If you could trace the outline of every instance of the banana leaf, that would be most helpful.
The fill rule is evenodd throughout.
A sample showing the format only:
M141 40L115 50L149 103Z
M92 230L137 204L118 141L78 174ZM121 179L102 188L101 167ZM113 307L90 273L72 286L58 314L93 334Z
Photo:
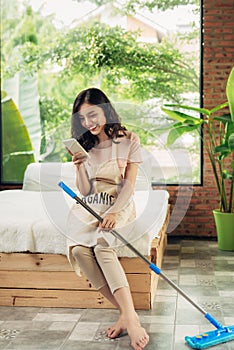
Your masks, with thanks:
M179 138L184 134L187 133L191 132L195 130L197 130L200 128L196 125L192 125L188 126L189 125L183 126L185 125L179 125L179 122L178 124L175 128L175 126L173 126L173 129L171 129L168 135L167 142L167 146L169 147Z
M2 103L2 167L1 182L22 183L24 174L26 168L29 163L35 162L34 152L28 130L20 113L18 109L12 99L6 96ZM4 92L1 96L5 96Z
M24 72L19 72L13 77L9 79L3 81L3 88L7 93L13 100L17 106L24 120L27 127L34 150L36 158L39 158L40 153L41 133L41 127L40 116L39 103L38 84L38 80L36 74L26 76Z
M233 67L229 76L227 83L226 90L226 94L228 99L230 112L232 121L234 122L234 67Z
M178 104L165 104L166 107L178 108L178 109L180 108L186 110L198 112L198 113L207 115L208 116L210 115L210 111L208 109L204 108L197 107L184 105Z
M181 122L184 124L189 125L197 125L198 127L204 122L202 119L194 117L190 115L183 113L182 112L169 109L162 107L162 111L166 113L171 119ZM181 108L181 106L179 105L174 105L178 108ZM172 105L166 105L169 106L174 106Z

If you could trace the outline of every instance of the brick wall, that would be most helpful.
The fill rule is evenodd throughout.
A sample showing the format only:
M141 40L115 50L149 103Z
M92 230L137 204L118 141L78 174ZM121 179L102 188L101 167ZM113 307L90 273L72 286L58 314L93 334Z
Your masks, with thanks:
M204 44L203 65L203 93L204 107L210 108L226 100L225 90L227 78L234 64L234 4L233 0L219 0L213 1L207 0L203 0L203 39ZM180 188L174 186L166 188L170 194L170 201L172 209L172 220L171 227L169 226L168 234L178 236L216 237L216 233L212 210L218 207L218 197L210 165L206 154L204 154L203 175L203 186L186 187ZM181 222L176 228L172 227L178 222Z

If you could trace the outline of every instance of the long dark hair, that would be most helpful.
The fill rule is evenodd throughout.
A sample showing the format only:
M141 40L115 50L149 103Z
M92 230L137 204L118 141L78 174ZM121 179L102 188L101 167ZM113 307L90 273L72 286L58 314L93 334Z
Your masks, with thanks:
M106 123L104 127L104 130L108 137L113 140L115 138L119 137L124 136L126 128L121 125L120 119L117 113L112 105L110 101L104 93L104 92L97 88L90 88L80 92L77 96L74 102L73 106L71 124L71 133L74 138L78 140L83 147L88 151L95 146L98 142L98 137L94 135L88 130L82 126L80 120L79 115L79 111L82 104L87 103L92 105L96 105L102 109L106 118Z

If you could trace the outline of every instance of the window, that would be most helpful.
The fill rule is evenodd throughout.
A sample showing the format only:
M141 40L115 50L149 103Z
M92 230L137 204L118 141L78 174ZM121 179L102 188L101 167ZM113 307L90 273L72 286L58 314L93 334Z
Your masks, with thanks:
M89 86L99 87L107 93L121 117L123 124L139 135L149 167L152 182L162 184L199 184L201 180L201 145L199 135L195 134L184 135L171 147L167 147L167 139L168 131L172 123L162 111L161 106L169 102L198 106L200 97L200 7L195 4L180 5L174 8L162 9L134 6L134 2L128 1L121 4L105 1L101 4L79 0L62 0L58 2L39 0L2 0L2 50L1 54L2 80L1 94L2 98L2 111L1 126L2 142L1 183L21 183L26 165L32 162L69 161L70 157L62 145L62 139L70 137L70 119L73 101L79 91ZM126 8L128 4L133 4L133 8ZM178 5L184 1L178 0Z

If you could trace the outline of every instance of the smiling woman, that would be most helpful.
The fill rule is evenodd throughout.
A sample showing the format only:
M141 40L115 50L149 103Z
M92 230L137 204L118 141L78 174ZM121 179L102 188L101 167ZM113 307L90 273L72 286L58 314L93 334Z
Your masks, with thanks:
M90 131L93 135L102 134L103 134L105 125L106 123L106 118L103 111L100 107L96 106L92 106L92 105L88 103L85 103L81 106L79 114L80 122L82 126Z
M119 116L111 104L110 101L102 91L96 88L89 89L86 89L79 93L73 105L72 128L72 136L77 139L88 152L98 141L97 135L99 135L100 145L98 146L102 146L102 142L106 141L110 138L123 136L126 128L121 125Z
M83 208L77 205L73 206L68 219L67 230L69 239L68 244L68 258L76 273L80 276L80 268L99 292L103 294L120 312L119 320L111 327L106 330L108 338L117 338L126 328L130 337L132 348L136 350L142 350L147 345L149 338L145 330L141 325L138 317L135 311L132 297L127 279L114 248L116 239L110 235L109 230L116 227L128 229L125 238L130 237L133 231L133 227L129 230L130 226L136 226L135 220L136 216L135 204L133 198L138 166L142 162L139 139L133 132L129 132L121 123L117 113L104 92L96 88L90 88L80 92L73 103L72 128L72 136L78 135L78 140L88 152L89 157L79 157L79 152L71 157L75 166L76 178L76 184L85 201L89 203L102 217L102 221L94 220L90 212L84 212ZM123 148L126 154L125 160L120 148ZM124 166L120 167L118 160L124 161ZM100 197L110 200L99 201Z

